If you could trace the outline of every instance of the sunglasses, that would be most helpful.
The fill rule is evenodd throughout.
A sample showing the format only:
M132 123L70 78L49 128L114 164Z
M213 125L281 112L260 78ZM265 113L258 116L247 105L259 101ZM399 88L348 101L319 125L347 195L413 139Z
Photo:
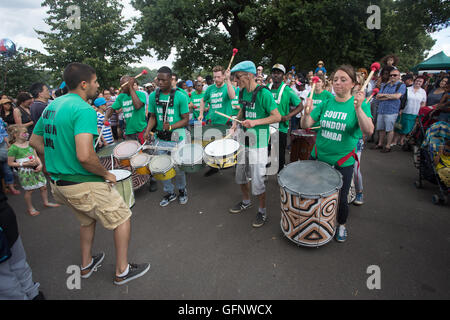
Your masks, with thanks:
M401 75L398 74L390 74L390 77L397 77Z

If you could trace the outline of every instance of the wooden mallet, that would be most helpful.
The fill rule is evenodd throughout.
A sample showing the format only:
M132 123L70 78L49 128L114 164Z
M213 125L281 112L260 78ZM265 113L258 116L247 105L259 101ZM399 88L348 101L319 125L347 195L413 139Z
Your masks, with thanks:
M233 54L229 63L228 68L229 70L231 67L231 65L233 61L236 54L237 54L238 50L237 48L233 48Z
M378 88L374 88L370 97L369 98L368 100L367 98L367 103L370 103L373 97L379 93L379 89Z
M380 70L381 67L379 63L377 62L376 62L371 65L371 71L363 86L360 90L360 91L364 92L366 88L373 76L376 71Z
M143 75L149 74L148 73L148 71L144 69L141 73L134 77L134 79L136 79L142 76ZM128 86L128 84L131 79L130 80L126 82L121 85L119 91L121 91L127 84Z
M312 85L311 91L309 96L309 100L310 99L312 100L314 93L316 85L317 82L320 81L320 78L316 76L314 76L314 78L313 76L311 80L313 83L313 87ZM308 107L308 112L310 111Z

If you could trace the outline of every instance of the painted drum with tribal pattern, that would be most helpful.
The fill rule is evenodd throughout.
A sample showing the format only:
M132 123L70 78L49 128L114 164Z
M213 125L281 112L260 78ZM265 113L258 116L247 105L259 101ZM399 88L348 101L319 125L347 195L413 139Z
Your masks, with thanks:
M313 247L319 247L329 242L334 236L336 229L336 216L338 205L339 193L343 183L342 176L340 172L324 162L307 160L294 162L286 166L278 175L278 182L280 186L281 200L281 219L280 223L282 231L287 238L297 244L302 246Z

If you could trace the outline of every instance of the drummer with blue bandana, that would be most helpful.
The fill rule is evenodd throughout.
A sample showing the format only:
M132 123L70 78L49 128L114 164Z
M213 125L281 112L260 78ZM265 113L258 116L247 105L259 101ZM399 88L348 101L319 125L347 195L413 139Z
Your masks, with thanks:
M237 80L240 88L239 99L240 110L237 118L241 119L244 133L238 135L243 145L244 143L243 151L236 167L236 183L240 185L243 200L228 210L231 213L239 213L253 206L250 199L250 180L253 195L257 196L259 201L259 206L255 221L253 223L254 228L263 226L267 219L265 199L265 185L266 165L268 161L269 124L280 122L281 118L278 107L270 90L256 83L256 67L254 63L250 61L243 61L235 66L231 71ZM235 121L230 131L234 132L237 126Z
M158 70L157 77L157 84L159 88L149 95L149 112L150 118L143 139L148 140L151 130L156 127L155 140L155 145L162 147L167 147L172 148L183 145L187 139L186 134L186 127L189 123L189 114L188 97L177 90L172 90L171 84L172 76L171 68L163 67ZM186 204L188 200L186 185L186 177L183 171L176 169L175 183L179 193L179 204ZM166 194L160 202L160 206L164 207L178 198L174 191L175 189L172 179L163 181L164 190ZM169 151L158 150L157 154L167 154Z

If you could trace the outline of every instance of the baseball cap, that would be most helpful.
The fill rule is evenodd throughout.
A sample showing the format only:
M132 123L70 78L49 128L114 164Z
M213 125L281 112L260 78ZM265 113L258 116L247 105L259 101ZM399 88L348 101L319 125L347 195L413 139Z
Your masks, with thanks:
M238 72L238 71L251 73L255 75L256 75L256 68L255 64L251 61L242 61L234 66L231 70L231 73Z
M193 87L193 82L191 80L187 80L186 83L187 87Z
M96 99L95 98L94 105L97 107L104 105L107 102L105 98L101 97Z
M281 64L277 64L279 63L275 64L272 68L272 70L276 69L282 71L284 73L286 73L286 71L285 67Z

